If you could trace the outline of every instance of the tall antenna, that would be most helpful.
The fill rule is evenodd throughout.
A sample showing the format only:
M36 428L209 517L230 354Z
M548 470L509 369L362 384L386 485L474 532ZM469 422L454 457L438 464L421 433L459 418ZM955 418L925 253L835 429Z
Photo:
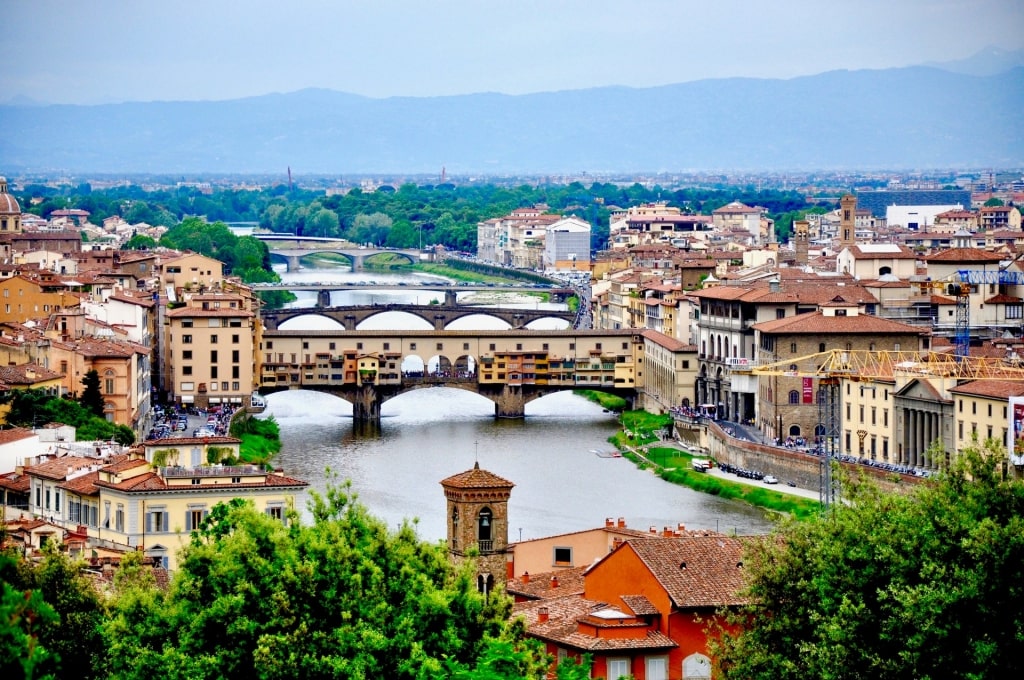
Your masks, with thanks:
M478 440L474 440L474 453L475 463L479 464L478 463Z
M291 171L290 166L287 167L288 181L288 186L290 192L293 188L292 175Z

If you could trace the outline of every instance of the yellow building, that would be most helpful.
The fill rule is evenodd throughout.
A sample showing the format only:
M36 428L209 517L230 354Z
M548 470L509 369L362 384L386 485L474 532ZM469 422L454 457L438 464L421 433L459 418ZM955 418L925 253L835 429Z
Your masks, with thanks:
M162 260L158 267L162 293L171 288L179 298L186 291L197 291L220 287L223 280L223 263L213 258L194 253L186 253L178 256Z
M11 322L22 322L32 319L47 316L52 313L59 312L64 308L78 305L78 297L64 287L51 287L22 275L17 275L9 278L0 279L0 323Z
M146 448L147 460L137 459L109 465L98 471L95 484L99 493L102 538L143 550L147 556L158 558L168 570L176 568L178 550L188 543L190 534L216 504L238 498L251 499L257 510L285 522L288 511L294 507L294 495L308 483L253 465L208 465L206 460L223 453L212 449L237 451L238 440L230 437L182 438L149 443Z
M950 389L954 402L953 409L955 420L954 442L957 450L968 446L975 440L983 442L991 437L1004 446L1009 446L1009 397L1024 396L1024 383L1016 381L988 380L975 380Z
M646 330L641 333L644 339L643 347L642 371L638 371L638 382L642 382L644 405L645 410L663 413L674 407L695 405L695 385L697 373L697 346L687 345L658 331Z
M257 333L255 315L248 307L247 299L239 294L215 293L188 295L184 306L166 311L166 349L163 354L165 383L164 387L172 399L182 404L195 404L201 407L224 403L243 404L254 390L254 339Z

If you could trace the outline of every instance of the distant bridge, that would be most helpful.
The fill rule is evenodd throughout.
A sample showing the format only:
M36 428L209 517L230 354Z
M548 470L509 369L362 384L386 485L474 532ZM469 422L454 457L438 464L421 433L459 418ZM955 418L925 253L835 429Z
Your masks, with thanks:
M403 282L389 284L372 282L326 283L281 282L279 283L260 283L252 284L255 291L268 290L313 291L318 292L318 305L322 307L330 307L330 292L335 291L360 290L386 290L419 291L443 293L445 297L444 304L451 306L458 304L457 295L463 292L511 292L527 294L547 293L553 302L560 302L576 293L570 288L548 286L544 284L473 284L464 282L454 283L445 282L414 284Z
M433 260L433 252L416 249L400 249L356 246L347 240L330 238L297 236L288 234L253 234L254 238L268 243L270 257L284 260L289 272L300 270L300 259L305 256L324 253L330 253L344 256L349 260L353 271L362 270L367 259L384 254L396 255L414 265L424 260Z
M523 328L533 321L548 318L565 319L571 326L576 316L575 312L550 310L504 309L458 305L379 304L375 305L333 307L293 308L278 310L263 310L260 315L266 330L278 330L286 321L303 316L321 316L334 320L350 331L356 330L359 324L372 317L386 312L403 312L417 316L432 324L435 330L445 330L449 324L460 318L476 315L490 316L503 320L515 329Z
M644 347L641 334L628 330L544 331L523 330L481 331L264 331L261 340L258 371L261 393L266 394L284 390L303 389L331 393L352 403L356 423L379 422L381 403L406 392L427 387L446 386L475 392L495 402L495 417L524 418L526 403L552 392L581 389L605 391L622 396L632 403L643 389L638 383L636 368ZM414 356L423 362L423 371L403 372L403 363Z

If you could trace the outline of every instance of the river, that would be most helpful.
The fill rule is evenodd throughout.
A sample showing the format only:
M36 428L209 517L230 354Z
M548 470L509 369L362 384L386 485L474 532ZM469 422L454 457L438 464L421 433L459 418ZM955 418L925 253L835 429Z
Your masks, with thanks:
M495 420L491 401L473 393L449 388L426 388L407 393L383 403L380 429L369 433L354 430L351 405L339 398L315 392L291 391L269 395L267 412L280 423L283 448L276 462L290 475L309 481L313 491L324 492L328 467L342 480L351 480L353 490L373 514L396 526L406 519L416 520L420 537L432 541L445 539L445 501L440 480L471 468L475 463L515 484L508 506L510 540L534 538L602 526L606 518L624 518L630 527L641 529L684 526L747 534L768 532L772 524L762 510L667 483L625 459L602 457L594 453L612 450L606 439L618 429L617 418L597 405L570 392L557 393L528 403L524 420ZM321 281L384 280L380 273L317 269L281 274L285 280ZM294 320L289 328L324 328L327 320L305 318ZM421 281L424 277L412 275L402 280ZM304 510L307 498L305 494L298 501ZM333 298L333 304L355 304ZM409 324L390 328L420 327Z

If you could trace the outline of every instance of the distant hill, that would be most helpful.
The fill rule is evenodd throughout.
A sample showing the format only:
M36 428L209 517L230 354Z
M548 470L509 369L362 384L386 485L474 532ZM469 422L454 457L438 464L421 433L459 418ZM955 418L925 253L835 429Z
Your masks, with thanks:
M226 101L128 103L91 106L0 106L0 171L185 172L233 173L280 172L288 165L297 173L436 173L445 165L449 173L648 172L720 169L724 170L1024 167L1024 67L991 76L973 76L930 67L896 69L832 72L789 80L715 79L644 89L613 87L513 96L487 93L447 97L374 99L326 90L309 90Z

